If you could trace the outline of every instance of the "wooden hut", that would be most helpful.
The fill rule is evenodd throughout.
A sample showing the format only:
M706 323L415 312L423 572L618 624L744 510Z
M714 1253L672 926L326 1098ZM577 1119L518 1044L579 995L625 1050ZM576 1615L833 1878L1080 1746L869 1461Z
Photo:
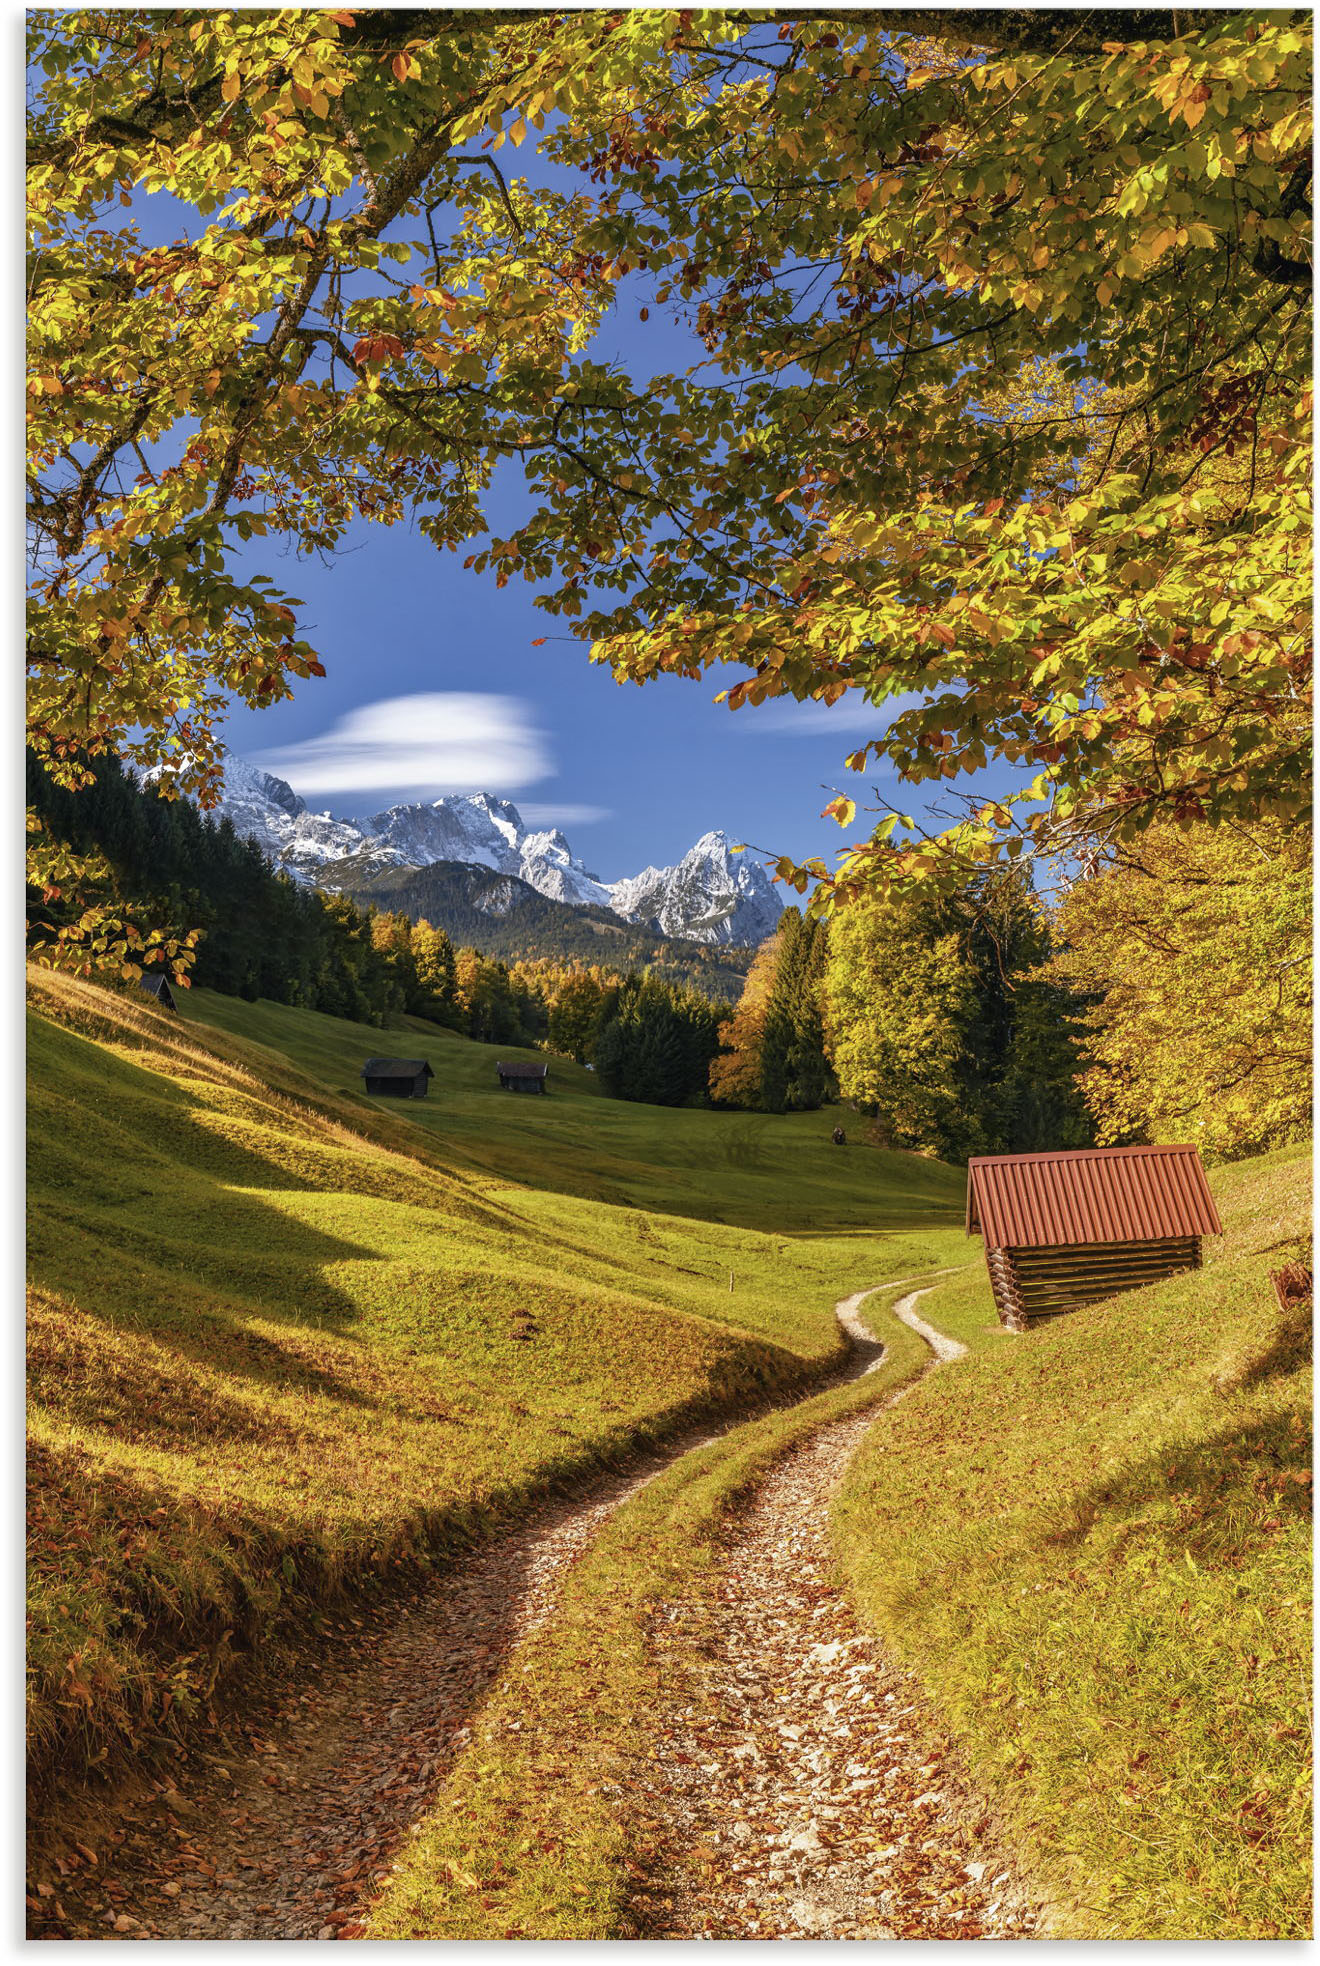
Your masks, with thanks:
M419 1059L372 1058L365 1062L361 1075L365 1080L367 1094L411 1098L426 1097L429 1081L434 1075L428 1061Z
M1188 1145L1130 1147L972 1158L968 1167L966 1231L983 1236L990 1279L1002 1324L1023 1331L1046 1319L1200 1265L1202 1236L1223 1233L1197 1149Z
M162 973L145 973L138 978L138 988L150 996L163 1007L171 1011L177 1011L177 1004L168 978Z
M548 1066L543 1063L539 1064L518 1062L506 1063L501 1061L497 1065L497 1074L501 1088L517 1092L530 1092L542 1094L546 1093Z

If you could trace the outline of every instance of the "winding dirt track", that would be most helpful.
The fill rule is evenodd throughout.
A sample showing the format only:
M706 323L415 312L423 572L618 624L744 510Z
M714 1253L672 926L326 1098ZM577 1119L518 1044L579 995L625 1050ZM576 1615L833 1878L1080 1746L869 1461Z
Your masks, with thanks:
M828 1533L829 1499L877 1409L871 1408L826 1425L777 1464L729 1533L716 1601L675 1604L652 1622L651 1644L676 1700L674 1732L655 1748L651 1773L633 1805L648 1880L633 1893L630 1909L636 1936L647 1939L1004 1939L1032 1937L1038 1915L983 1807L965 1790L948 1748L922 1714L912 1683L859 1624L835 1582ZM966 1349L914 1315L920 1290L900 1300L894 1310L947 1361ZM865 1292L838 1308L849 1328Z
M32 1854L31 1936L47 1938L254 1940L358 1937L361 1911L387 1873L390 1856L444 1782L487 1687L517 1644L552 1613L563 1574L607 1516L675 1459L727 1429L705 1428L625 1474L608 1476L538 1513L385 1623L365 1621L310 1669L302 1688L250 1728L244 1750L188 1757L173 1788L156 1783L116 1797L112 1828L102 1806ZM902 1802L891 1831L877 1753L912 1754L893 1675L826 1584L828 1493L876 1409L826 1427L773 1473L731 1545L720 1619L725 1669L716 1673L729 1716L717 1779L680 1745L681 1730L665 1745L642 1806L658 1869L634 1908L639 1936L880 1936L894 1879L908 1870L908 1848L960 1847L960 1804L940 1794ZM925 1867L917 1891L938 1890L949 1916L913 1936L1020 1936L1028 1928L1007 1911L1012 1893L966 1891L1004 1868L997 1856L978 1853L952 1885L940 1864ZM740 1857L712 1901L709 1877L673 1854L700 1832L722 1842L722 1811L751 1788L759 1799L763 1828L730 1829ZM872 1894L832 1856L855 1818L858 1836L882 1834L896 1846L882 1866L864 1858ZM873 1370L884 1350L856 1316L865 1291L837 1306L853 1350L839 1381ZM785 1753L766 1755L767 1724L784 1750L798 1704L816 1714L831 1692L838 1694L828 1752L813 1719ZM713 1634L686 1632L680 1605L664 1639L710 1646ZM910 1315L919 1291L895 1309L934 1343L953 1345ZM853 1810L833 1813L836 1789Z

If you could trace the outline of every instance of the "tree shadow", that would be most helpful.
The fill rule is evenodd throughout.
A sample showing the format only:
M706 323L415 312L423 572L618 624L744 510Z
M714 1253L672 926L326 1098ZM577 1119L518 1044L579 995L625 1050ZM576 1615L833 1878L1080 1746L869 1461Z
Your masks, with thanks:
M1169 1561L1181 1561L1186 1554L1208 1566L1236 1568L1254 1546L1288 1522L1309 1521L1312 1512L1309 1430L1299 1429L1291 1412L1249 1416L1189 1444L1172 1445L1041 1510L1038 1542L1067 1550L1082 1545L1098 1523L1130 1522L1135 1533L1162 1544Z
M360 1306L330 1279L331 1265L381 1259L379 1249L320 1228L277 1206L279 1193L339 1192L315 1158L324 1150L314 1127L270 1125L270 1151L263 1151L259 1128L244 1140L216 1130L214 1108L173 1081L65 1030L56 1073L34 1080L30 1102L29 1272L34 1283L108 1326L150 1331L156 1340L213 1368L259 1378L303 1377L338 1397L360 1401L361 1394L322 1364L291 1358L289 1347L242 1328L256 1318L305 1329L343 1332L361 1318ZM314 1164L305 1173L290 1163L305 1143ZM334 1165L341 1184L353 1176L350 1156Z

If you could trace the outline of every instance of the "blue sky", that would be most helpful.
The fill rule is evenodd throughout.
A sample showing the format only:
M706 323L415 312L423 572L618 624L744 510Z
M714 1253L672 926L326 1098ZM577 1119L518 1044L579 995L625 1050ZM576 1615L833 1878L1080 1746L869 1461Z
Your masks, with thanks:
M408 524L387 528L361 523L333 560L296 559L271 541L245 548L238 563L301 598L300 631L315 646L328 674L299 683L294 700L259 711L235 704L224 735L233 752L286 778L312 806L355 818L405 800L481 790L514 800L531 826L560 825L591 870L607 880L678 859L702 833L715 828L770 855L833 857L847 840L870 831L862 816L847 834L820 812L836 791L847 790L865 812L871 785L910 813L926 812L941 796L902 787L891 773L848 774L844 757L882 729L883 717L857 698L832 707L777 702L734 713L712 699L743 672L724 671L697 683L672 676L621 687L556 620L533 607L533 588L463 570L463 553L441 552ZM590 350L640 376L683 369L704 356L699 342L652 294L626 291ZM507 534L527 507L521 472L513 462L501 468L485 504L492 530ZM199 223L196 214L166 197L137 202L145 233L168 238ZM567 189L571 174L525 151L514 172ZM977 790L1007 789L1007 774L991 771L976 780Z
M311 804L351 817L406 799L481 789L513 799L530 823L560 825L595 872L608 879L676 859L705 831L716 827L768 851L832 854L847 836L818 814L835 787L857 794L870 780L845 771L842 758L882 721L870 706L773 704L733 713L711 700L729 677L693 682L669 677L622 687L532 603L532 589L477 576L409 530L362 527L351 549L329 564L267 562L267 570L307 602L301 628L321 654L328 675L299 684L294 701L262 711L235 708L225 733L232 750L286 777Z

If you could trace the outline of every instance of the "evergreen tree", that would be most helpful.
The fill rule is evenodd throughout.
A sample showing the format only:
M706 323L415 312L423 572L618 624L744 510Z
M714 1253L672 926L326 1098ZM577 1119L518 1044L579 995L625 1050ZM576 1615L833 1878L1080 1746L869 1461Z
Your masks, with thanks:
M795 990L800 964L803 917L797 909L787 908L782 915L776 932L777 950L774 978L768 998L762 1036L760 1106L766 1112L782 1112L788 1109L789 1060L794 1038L794 1010Z
M828 931L825 921L804 920L793 975L790 1007L791 1035L786 1062L786 1106L791 1111L816 1110L832 1095L832 1079L825 1053L823 1017L823 983Z
M608 993L594 1050L596 1068L606 1091L618 1098L671 1106L682 1105L705 1097L710 1065L717 1052L724 1010L695 992L678 988L653 977L632 975Z
M772 1112L816 1109L829 1097L831 1078L825 1052L822 1007L823 975L827 933L825 924L806 919L797 909L785 909L776 934L776 961L761 1032L760 1108Z

